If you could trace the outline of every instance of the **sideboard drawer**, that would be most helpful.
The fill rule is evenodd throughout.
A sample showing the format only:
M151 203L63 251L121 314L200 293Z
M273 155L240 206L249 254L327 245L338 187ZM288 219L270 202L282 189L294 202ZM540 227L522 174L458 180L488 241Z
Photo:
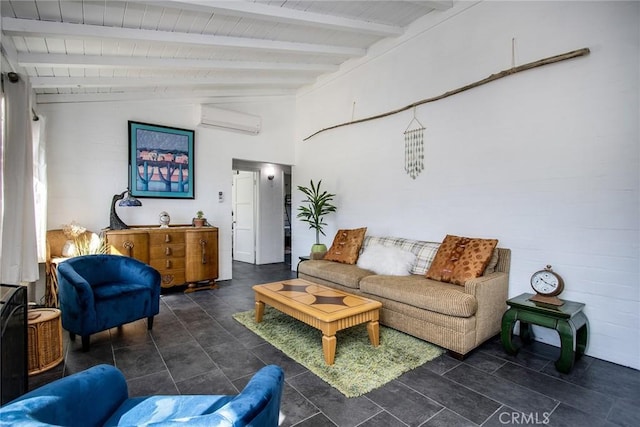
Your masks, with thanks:
M180 270L185 270L185 257L168 257L166 258L161 258L151 259L149 264L154 268L162 273L163 271Z
M185 258L185 244L165 244L157 246L151 246L149 249L150 257L151 261L168 258Z
M166 231L154 231L153 233L149 233L150 235L150 245L154 246L166 244L184 244L185 240L184 232Z

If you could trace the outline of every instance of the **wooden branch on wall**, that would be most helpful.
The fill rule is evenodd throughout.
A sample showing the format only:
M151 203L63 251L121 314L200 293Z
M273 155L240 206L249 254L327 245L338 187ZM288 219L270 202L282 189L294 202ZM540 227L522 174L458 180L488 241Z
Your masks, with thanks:
M335 125L319 130L303 139L305 141L323 132L345 126L374 120L389 116L414 108L420 105L440 100L448 97L511 75L538 67L555 63L587 55L590 53L589 47L546 58L508 69L492 75L486 78L431 98L424 99L413 103L401 108L377 115Z

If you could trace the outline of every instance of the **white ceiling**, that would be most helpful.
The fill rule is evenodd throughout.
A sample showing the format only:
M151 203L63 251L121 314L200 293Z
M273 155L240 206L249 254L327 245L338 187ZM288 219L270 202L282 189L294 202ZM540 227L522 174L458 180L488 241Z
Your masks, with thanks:
M345 61L364 56L371 45L383 39L400 36L409 24L428 13L437 13L452 7L452 0L420 1L315 1L302 0L212 1L193 0L137 1L1 0L2 49L17 67L15 71L28 73L39 103L66 102L82 102L171 98L250 96L293 93L301 87L312 83L321 75L332 73Z

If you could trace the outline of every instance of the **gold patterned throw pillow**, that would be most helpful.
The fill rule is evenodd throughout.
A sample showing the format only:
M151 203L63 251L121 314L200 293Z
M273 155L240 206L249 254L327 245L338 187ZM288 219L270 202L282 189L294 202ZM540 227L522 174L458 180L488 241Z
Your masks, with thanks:
M481 276L490 260L494 250L498 243L498 239L485 239L461 237L452 235L447 235L443 241L429 269L425 276L430 279L462 285L468 280Z
M348 264L355 264L357 261L367 228L363 228L353 229L342 229L338 230L334 238L332 245L325 255L323 259Z

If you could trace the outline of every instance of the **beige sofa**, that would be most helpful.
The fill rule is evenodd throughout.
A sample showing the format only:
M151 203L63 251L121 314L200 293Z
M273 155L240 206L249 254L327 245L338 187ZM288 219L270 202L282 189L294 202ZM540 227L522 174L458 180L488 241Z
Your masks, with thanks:
M510 263L510 249L496 248L493 257L493 266L480 277L465 282L464 286L427 279L424 274L412 274L404 276L378 275L354 265L322 260L310 260L301 262L298 266L298 277L382 302L381 323L447 349L455 357L462 358L469 352L491 337L500 332L502 315L506 309ZM427 259L417 260L427 270L439 243L393 238L383 238L383 244L410 247L412 252L419 255L425 252L425 245L433 248ZM366 237L363 250L376 238Z

